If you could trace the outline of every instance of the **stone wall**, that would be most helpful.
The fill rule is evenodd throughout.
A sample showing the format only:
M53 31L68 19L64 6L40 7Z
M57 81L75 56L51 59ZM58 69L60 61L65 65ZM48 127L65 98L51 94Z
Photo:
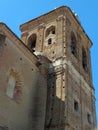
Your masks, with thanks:
M6 37L1 44L1 41L0 44L0 125L5 127L4 128L8 127L8 129L13 130L32 130L30 129L42 130L44 129L45 117L46 106L47 88L46 78L41 74L36 64L38 60L38 58L31 53L23 44L19 39L17 39L10 31L7 35L8 28L3 25L3 30ZM13 88L10 87L15 87Z

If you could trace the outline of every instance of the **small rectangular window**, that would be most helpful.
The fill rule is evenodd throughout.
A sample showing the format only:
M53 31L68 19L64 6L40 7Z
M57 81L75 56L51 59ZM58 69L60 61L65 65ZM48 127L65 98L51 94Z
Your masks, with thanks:
M74 103L74 110L77 112L79 108L78 102L75 100Z
M88 124L89 122L91 125L91 116L88 112L87 117Z
M52 39L50 39L52 38L48 39L48 45L52 44Z

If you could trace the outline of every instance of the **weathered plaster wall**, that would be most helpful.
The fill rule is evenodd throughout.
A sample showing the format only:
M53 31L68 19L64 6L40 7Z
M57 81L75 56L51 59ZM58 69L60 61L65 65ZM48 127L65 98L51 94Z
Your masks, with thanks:
M11 37L6 37L5 42L1 43L0 44L0 125L5 126L12 130L29 130L31 129L42 130L44 129L46 102L47 87L46 80L34 63L22 53L19 48L17 48L15 44L18 44L18 42L16 42L13 38L14 42L11 39L10 41ZM8 81L9 77L11 71L14 71L16 76L16 77L18 84L16 82L16 86L18 85L18 88L21 88L21 93L17 93L20 94L16 96L21 97L17 99L17 97L13 98L9 97L7 94ZM32 57L34 57L34 61L35 59L35 58L33 54Z

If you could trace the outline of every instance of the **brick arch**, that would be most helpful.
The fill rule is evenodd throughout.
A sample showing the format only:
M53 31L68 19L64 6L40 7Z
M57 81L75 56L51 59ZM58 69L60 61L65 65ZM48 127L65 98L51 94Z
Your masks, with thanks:
M7 96L11 98L12 99L13 99L17 102L19 102L21 100L22 92L22 86L23 84L21 75L13 69L11 69L8 77L7 89L6 92Z
M37 35L34 33L30 35L27 40L27 45L29 49L33 52L35 52L36 44L37 39Z
M45 33L45 37L49 36L50 32L51 34L55 34L55 26L51 25L53 26L50 26L50 27L46 29Z

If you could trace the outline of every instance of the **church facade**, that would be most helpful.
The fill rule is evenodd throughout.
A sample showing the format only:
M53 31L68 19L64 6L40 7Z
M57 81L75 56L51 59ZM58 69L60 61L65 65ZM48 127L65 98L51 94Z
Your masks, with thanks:
M34 19L21 25L20 28L22 34L20 39L14 34L6 24L0 22L0 130L94 130L96 127L96 119L95 96L95 91L93 86L91 65L90 50L92 43L88 36L83 29L79 20L76 15L72 12L70 8L65 6L62 6L48 13Z

